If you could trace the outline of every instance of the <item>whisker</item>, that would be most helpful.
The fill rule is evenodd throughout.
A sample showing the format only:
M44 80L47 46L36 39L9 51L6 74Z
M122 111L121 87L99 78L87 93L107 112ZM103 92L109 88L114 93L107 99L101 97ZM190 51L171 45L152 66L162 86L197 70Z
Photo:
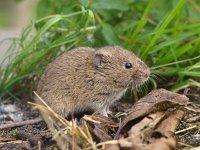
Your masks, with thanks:
M152 73L150 77L154 77L158 80L160 80L164 82L165 81L167 81L167 79L159 74L157 73Z
M153 86L153 89L157 89L157 83L155 79L151 78L150 77L149 82L151 82Z

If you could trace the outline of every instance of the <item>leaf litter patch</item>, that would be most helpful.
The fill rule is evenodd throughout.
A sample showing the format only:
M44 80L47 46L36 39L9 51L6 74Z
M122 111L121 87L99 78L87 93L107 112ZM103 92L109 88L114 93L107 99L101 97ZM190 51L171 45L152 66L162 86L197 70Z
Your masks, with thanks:
M113 111L109 118L98 115L86 115L79 121L76 120L68 121L48 108L34 103L30 103L34 108L45 112L49 117L47 124L51 132L51 139L55 140L59 149L83 149L87 150L94 149L105 149L112 150L123 149L146 150L153 149L158 150L163 149L161 150L181 149L184 147L192 148L190 144L196 147L200 146L198 138L198 123L199 107L187 101L190 100L184 95L171 92L163 89L151 91L147 96L142 98L131 107L123 103L117 103L114 107L117 112ZM191 144L187 141L192 139L181 138L188 132L193 134L188 134L190 138L195 138ZM37 143L37 142L37 136L32 142ZM22 132L21 136L29 136ZM44 142L41 142L41 147L43 147ZM122 112L118 113L121 108ZM38 140L42 140L39 137Z
M94 115L89 115L85 116L81 119L82 125L78 126L76 121L69 122L51 110L48 113L48 109L42 106L38 106L37 104L32 104L36 108L46 112L52 118L47 121L48 126L53 133L55 139L61 149L65 149L67 148L72 149L75 147L78 149L133 149L160 149L160 148L168 150L176 148L177 144L175 137L175 132L176 128L179 124L184 115L183 107L187 105L189 99L185 96L162 89L151 91L147 96L140 99L129 111L121 123L117 123L111 119L105 117Z

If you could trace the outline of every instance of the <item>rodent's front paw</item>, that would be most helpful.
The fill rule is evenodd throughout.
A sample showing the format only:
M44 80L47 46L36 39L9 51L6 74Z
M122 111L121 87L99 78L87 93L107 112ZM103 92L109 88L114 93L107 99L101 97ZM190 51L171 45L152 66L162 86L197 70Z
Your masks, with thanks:
M99 113L100 113L100 115L107 117L108 117L108 114L112 114L112 112L108 109L110 108L106 108L102 109Z

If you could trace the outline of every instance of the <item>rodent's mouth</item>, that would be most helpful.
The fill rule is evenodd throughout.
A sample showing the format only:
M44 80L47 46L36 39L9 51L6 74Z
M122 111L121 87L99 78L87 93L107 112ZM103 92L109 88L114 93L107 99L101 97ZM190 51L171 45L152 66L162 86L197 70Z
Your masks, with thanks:
M147 81L141 80L143 81L139 81L131 80L133 81L129 83L128 86L129 88L133 87L131 88L136 88L141 86Z
M147 82L149 78L148 76L145 80L143 79L139 80L141 81L135 82L135 87L139 87L143 85L143 83L144 85L146 81Z
M138 74L132 77L132 81L129 83L128 87L139 87L143 85L143 84L149 80L150 75L150 71L148 69L146 72L140 71L138 71Z

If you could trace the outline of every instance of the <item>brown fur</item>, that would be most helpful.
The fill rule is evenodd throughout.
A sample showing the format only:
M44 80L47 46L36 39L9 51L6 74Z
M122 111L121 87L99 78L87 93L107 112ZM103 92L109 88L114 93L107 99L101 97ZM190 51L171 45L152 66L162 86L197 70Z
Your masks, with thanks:
M106 116L108 108L111 104L122 96L125 92L127 88L132 87L138 86L144 83L148 78L149 74L149 70L147 66L137 57L132 53L120 47L116 46L105 47L98 49L86 48L82 47L75 49L63 54L54 61L48 65L41 78L38 85L37 92L46 103L56 112L63 116L67 116L71 113L80 112L89 110L98 111ZM130 69L126 69L124 65L128 62L132 63L133 67ZM36 99L37 103L40 101Z

